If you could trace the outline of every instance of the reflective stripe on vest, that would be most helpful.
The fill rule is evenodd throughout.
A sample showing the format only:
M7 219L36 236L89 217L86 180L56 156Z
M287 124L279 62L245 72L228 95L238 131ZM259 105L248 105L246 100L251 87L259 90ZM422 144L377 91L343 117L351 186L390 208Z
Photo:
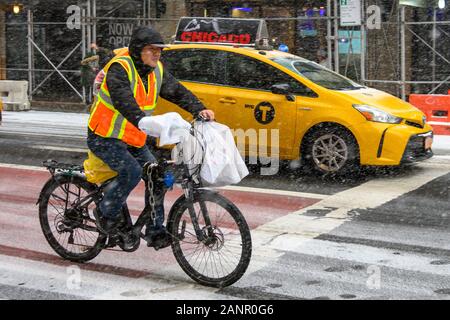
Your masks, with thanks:
M158 61L158 65L148 77L148 85L145 89L143 83L139 76L132 60L127 51L124 55L113 58L104 69L106 73L106 75L97 96L97 102L93 109L89 119L89 128L102 137L115 138L120 139L128 144L139 147L145 145L146 136L143 132L130 123L114 108L106 83L107 72L112 63L120 63L127 73L133 95L144 113L148 116L152 114L156 105L162 84L163 74L163 65Z

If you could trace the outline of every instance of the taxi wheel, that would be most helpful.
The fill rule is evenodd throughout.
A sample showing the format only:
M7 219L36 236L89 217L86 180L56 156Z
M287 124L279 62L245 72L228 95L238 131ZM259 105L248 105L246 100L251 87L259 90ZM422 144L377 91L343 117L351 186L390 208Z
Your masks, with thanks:
M306 137L302 149L304 150L303 157L305 163L316 171L322 174L345 174L357 171L359 170L359 148L352 134L346 130L341 128L332 126L333 127L323 127L312 132Z

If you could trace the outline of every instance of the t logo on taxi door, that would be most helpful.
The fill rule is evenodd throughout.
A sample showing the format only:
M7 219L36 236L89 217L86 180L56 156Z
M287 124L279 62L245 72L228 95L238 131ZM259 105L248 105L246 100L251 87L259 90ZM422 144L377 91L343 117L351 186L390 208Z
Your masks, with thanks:
M254 114L255 118L258 122L262 124L266 124L271 123L275 116L275 110L273 106L268 102L260 102L255 108Z

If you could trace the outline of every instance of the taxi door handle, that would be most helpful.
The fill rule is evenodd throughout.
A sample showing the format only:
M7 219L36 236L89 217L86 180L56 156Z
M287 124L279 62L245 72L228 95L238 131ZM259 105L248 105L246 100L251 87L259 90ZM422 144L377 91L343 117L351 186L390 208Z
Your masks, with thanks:
M236 104L236 100L231 98L220 98L219 101L221 103L225 103Z

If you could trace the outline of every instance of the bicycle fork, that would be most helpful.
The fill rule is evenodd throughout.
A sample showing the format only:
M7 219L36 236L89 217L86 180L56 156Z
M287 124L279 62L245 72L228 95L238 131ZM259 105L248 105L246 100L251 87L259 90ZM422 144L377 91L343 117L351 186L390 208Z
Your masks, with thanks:
M202 242L212 237L213 235L213 231L210 218L204 201L199 200L200 208L207 230L208 228L208 233L205 238L205 234L200 227L197 215L194 208L194 189L191 181L186 181L182 183L182 187L186 198L188 200L187 205L190 217L198 240ZM182 229L182 233L181 235L184 239L185 222L183 222Z

